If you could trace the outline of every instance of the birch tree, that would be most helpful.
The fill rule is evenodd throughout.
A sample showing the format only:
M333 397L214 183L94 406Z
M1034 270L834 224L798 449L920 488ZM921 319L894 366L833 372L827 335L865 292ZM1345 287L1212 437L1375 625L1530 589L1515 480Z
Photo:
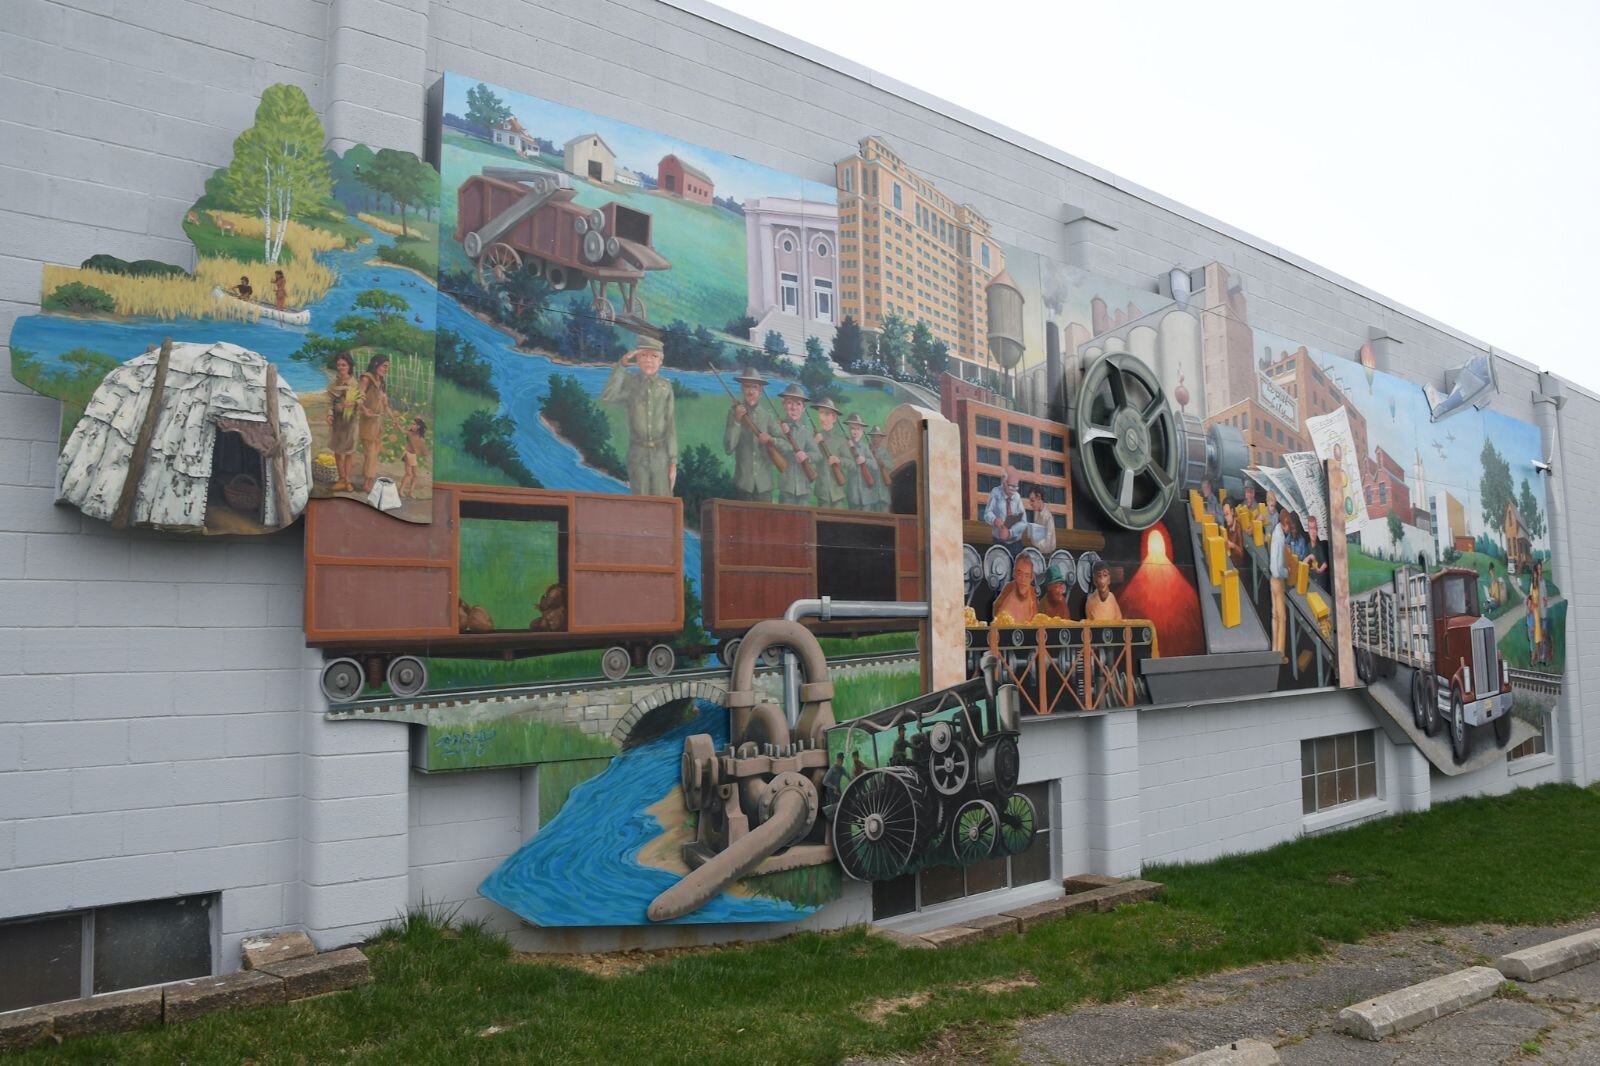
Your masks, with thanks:
M278 263L290 220L319 208L331 194L331 174L322 150L325 135L322 125L301 88L281 83L264 90L253 124L235 140L233 160L224 175L229 200L238 209L256 214L263 221L263 258L268 265Z

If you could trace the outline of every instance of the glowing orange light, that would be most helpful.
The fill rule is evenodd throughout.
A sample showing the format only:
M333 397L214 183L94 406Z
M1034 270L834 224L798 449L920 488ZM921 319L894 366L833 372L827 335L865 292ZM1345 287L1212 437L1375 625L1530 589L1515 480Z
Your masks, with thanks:
M1150 529L1146 535L1144 545L1144 562L1148 564L1167 564L1171 563L1165 531L1163 527L1158 524Z

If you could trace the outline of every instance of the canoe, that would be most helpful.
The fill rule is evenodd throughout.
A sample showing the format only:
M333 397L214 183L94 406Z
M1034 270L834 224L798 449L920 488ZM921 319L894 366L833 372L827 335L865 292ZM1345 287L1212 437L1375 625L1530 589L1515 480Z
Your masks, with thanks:
M213 297L221 301L229 301L255 310L261 318L292 325L308 325L310 321L309 309L289 310L279 310L275 306L241 298L216 285L213 289Z

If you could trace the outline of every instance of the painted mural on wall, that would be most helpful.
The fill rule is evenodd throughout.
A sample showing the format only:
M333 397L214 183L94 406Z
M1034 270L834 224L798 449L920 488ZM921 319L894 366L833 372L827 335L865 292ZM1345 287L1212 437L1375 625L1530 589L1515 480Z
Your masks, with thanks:
M354 146L341 156L325 149L322 124L299 88L278 84L264 91L252 126L237 138L231 163L214 174L182 223L198 257L193 273L166 263L96 254L78 266L45 266L41 314L18 320L11 339L13 374L20 382L64 402L58 492L89 515L115 523L189 532L254 534L294 522L311 499L343 496L404 520L428 522L431 512L434 337L437 173L408 153Z

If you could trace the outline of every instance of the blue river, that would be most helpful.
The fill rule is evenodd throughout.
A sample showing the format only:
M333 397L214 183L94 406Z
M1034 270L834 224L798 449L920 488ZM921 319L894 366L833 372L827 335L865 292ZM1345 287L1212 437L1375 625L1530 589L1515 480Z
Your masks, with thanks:
M638 863L640 849L665 829L646 809L661 800L678 783L680 758L685 738L694 733L709 733L719 748L727 742L727 711L708 701L696 700L697 718L658 738L614 757L604 771L573 789L559 814L483 882L478 889L487 898L540 926L646 925L649 902L680 879L674 874ZM741 898L721 893L700 910L673 920L677 924L790 921L805 918L813 909L763 897Z

